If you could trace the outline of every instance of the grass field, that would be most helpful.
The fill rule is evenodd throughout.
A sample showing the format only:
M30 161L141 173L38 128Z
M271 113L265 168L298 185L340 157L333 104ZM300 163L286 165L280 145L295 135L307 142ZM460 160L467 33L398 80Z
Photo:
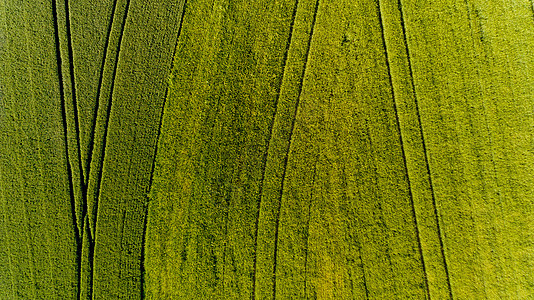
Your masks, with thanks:
M335 0L181 0L177 1L135 0L0 0L0 299L500 299L534 299L534 129L534 3L530 1L437 0Z

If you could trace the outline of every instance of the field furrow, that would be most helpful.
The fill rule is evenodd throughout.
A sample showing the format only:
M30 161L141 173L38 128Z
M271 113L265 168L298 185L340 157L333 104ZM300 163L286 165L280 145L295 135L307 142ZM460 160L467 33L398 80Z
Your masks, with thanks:
M406 164L407 176L410 182L415 218L418 222L420 245L424 261L430 298L452 298L450 287L448 271L445 255L432 182L428 162L428 154L425 142L417 98L413 78L413 72L410 52L407 41L403 7L401 1L382 1L381 6L384 23L384 37L388 55L394 63L390 65L391 84L397 100L395 104L399 123ZM445 290L442 286L448 286Z
M96 224L94 228L93 289L93 297L97 298L132 297L141 293L141 250L146 203L146 194L149 190L150 170L155 151L156 137L166 86L166 75L159 72L163 68L170 65L172 52L177 32L182 6L169 3L154 2L148 3L128 2L124 8L123 23L116 56L116 65L113 69L109 90L112 100L107 108L109 112L102 148L102 158L92 158L101 161L102 171L94 174L102 177L97 191L98 203ZM153 51L137 51L140 43ZM161 28L156 32L150 28Z
M120 18L120 14L117 10L117 6L122 2L118 0L105 0L103 1L76 1L69 3L72 53L74 78L76 82L77 104L78 109L81 158L83 165L83 176L85 180L84 185L87 186L89 180L91 159L95 141L95 133L99 110L103 80L105 76L105 69L111 50L108 48L117 49L117 43L111 45L114 18Z
M95 47L88 47L91 35L84 37L86 18L79 2L49 1L41 6L27 1L2 3L2 24L11 31L3 30L2 60L6 62L2 82L2 242L8 244L9 257L2 261L2 271L6 265L10 286L2 286L11 299L109 299L111 294L129 298L141 294L139 273L141 263L139 257L143 232L142 220L146 214L145 202L148 183L135 191L139 181L152 164L156 139L151 130L159 126L160 106L166 87L165 74L159 74L160 66L169 68L173 51L179 6L153 3L149 9L138 3L98 3L92 12L98 22L92 23L97 29L92 36L99 37L98 28L107 28ZM124 142L121 131L130 125L113 125L112 108L116 103L132 105L136 108L128 124L140 124L130 145L131 151L123 165L128 165L130 170L123 179L130 196L137 199L138 206L132 205L130 200L123 200L122 191L110 202L120 204L125 231L117 233L118 248L98 242L98 235L115 231L112 226L100 225L93 195L104 195L104 204L116 186L109 187L109 174L102 170L108 152ZM98 268L109 261L118 262L121 270L112 276L99 277ZM154 50L131 54L140 40ZM94 168L87 169L90 149L94 149ZM128 6L135 7L133 21L127 17ZM100 177L108 193L102 192L95 179ZM101 249L109 249L113 255L97 255ZM108 157L108 167L122 161ZM128 80L141 83L132 91ZM151 33L153 26L167 30ZM88 65L88 57L101 57ZM96 113L99 122L88 117ZM131 249L132 241L136 241L136 251ZM94 78L87 80L88 76L101 73ZM141 76L132 77L130 71Z
M2 122L2 160L0 188L5 202L4 227L5 244L10 250L9 262L13 267L10 280L12 287L5 289L13 292L5 299L24 299L69 298L76 293L76 244L73 233L77 230L73 222L66 164L65 139L63 132L61 109L62 100L59 95L58 64L56 60L55 25L53 6L36 6L30 1L18 1L3 4L6 28L17 28L5 32L2 60L6 62L2 79L2 103L4 115Z
M405 178L407 179L410 202L412 210L412 216L414 223L416 234L416 239L425 279L426 292L426 297L430 299L430 291L428 279L428 275L426 270L422 247L420 230L418 224L414 203L414 198L412 190L412 186L408 170L408 166L405 147L401 129L397 102L398 95L396 95L393 83L392 72L390 62L390 50L387 45L384 19L383 14L383 8L382 1L378 1L378 17L379 17L382 41L382 45L385 55L385 62L387 67L387 71L389 79L390 92L392 96L394 104L394 113L396 121L396 129L399 133L399 140L402 151L403 163L405 171Z
M293 138L295 126L299 109L299 104L304 83L309 56L312 43L315 25L319 8L320 1L318 0L315 2L310 32L307 43L306 52L304 56L304 63L302 68L302 72L300 76L301 79L297 89L297 95L295 100L293 117L291 119L291 123L289 132L289 136L283 162L283 168L280 186L279 194L276 200L278 204L276 212L275 223L274 246L273 253L274 257L273 268L273 275L272 290L273 288L272 296L274 300L277 296L277 275L278 249L280 226L280 217L283 205L283 200L284 187L287 171L287 167L290 155L292 149L291 146ZM307 275L305 271L304 276ZM306 251L305 250L307 256L307 249Z
M439 213L452 293L455 298L500 298L513 294L515 298L528 297L528 292L521 290L517 270L517 260L504 248L514 244L504 232L514 226L508 218L517 213L516 199L522 199L522 203L530 203L524 193L530 189L528 183L520 184L517 178L511 186L511 173L502 169L522 165L520 173L531 168L526 162L529 146L520 142L530 139L525 136L514 140L514 133L508 129L526 130L531 121L525 105L525 95L532 91L529 79L520 83L513 78L528 78L528 65L533 63L524 56L532 36L532 21L528 20L529 6L524 2L514 7L494 6L478 1L450 1L439 9L405 4L406 31L411 52L414 79L434 189L436 206ZM502 24L511 24L511 15L516 17L516 29L508 31ZM514 36L522 31L521 37L503 40L503 36ZM453 22L459 25L443 27L436 24ZM510 138L505 145L498 141L505 136ZM531 219L527 213L521 222ZM426 14L414 13L425 9ZM511 153L525 153L517 157ZM504 52L514 54L505 57ZM531 211L523 206L522 211ZM507 193L505 186L511 187ZM514 123L507 127L506 122Z
M438 0L413 1L399 0L176 0L0 0L0 299L451 299L534 299L534 152L534 1Z
M90 162L89 167L89 177L87 187L87 203L89 211L89 222L92 234L96 236L96 228L98 213L99 195L102 179L102 171L105 154L110 115L111 114L112 98L117 71L122 39L123 39L125 23L127 19L130 0L126 0L122 1L118 0L115 4L113 11L114 15L109 38L113 37L111 47L109 47L109 39L106 49L106 57L110 54L110 60L103 63L102 76L98 89L97 96L98 94L95 122L94 128L92 134L92 145L89 158ZM116 11L118 3L120 10ZM115 18L120 21L115 23Z
M278 113L280 99L283 80L284 80L286 72L290 46L291 46L298 5L298 0L295 3L291 20L289 27L289 33L283 58L282 69L282 73L278 87L271 124L268 131L266 150L264 151L261 170L261 178L257 201L257 210L255 227L253 261L252 290L252 299L256 299L257 272L258 268L258 242L260 219L262 204L263 191L267 167L268 155L270 152L270 146L273 139L273 133L276 117Z

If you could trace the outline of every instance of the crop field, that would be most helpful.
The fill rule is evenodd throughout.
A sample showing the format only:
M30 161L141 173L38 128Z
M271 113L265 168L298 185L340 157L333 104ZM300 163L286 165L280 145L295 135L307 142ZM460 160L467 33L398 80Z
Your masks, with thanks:
M532 0L115 0L0 0L0 299L326 299L534 299L534 13Z
M1 1L2 52L2 99L0 188L2 213L0 271L0 299L131 299L141 295L144 220L146 213L146 200L162 108L182 9L179 3L155 1Z

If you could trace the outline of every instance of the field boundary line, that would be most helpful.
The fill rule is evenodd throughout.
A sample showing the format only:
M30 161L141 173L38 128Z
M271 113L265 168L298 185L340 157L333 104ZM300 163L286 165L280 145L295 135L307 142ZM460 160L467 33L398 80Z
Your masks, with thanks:
M157 152L162 129L162 124L165 113L166 104L169 93L169 87L167 84L165 95L162 106L162 111L160 115L160 118L156 140L156 146L155 144L154 154L157 155ZM169 74L171 74L174 63L176 52L178 45L182 27L184 17L186 8L187 0L183 0L183 5L181 19L175 44L172 57L171 58L171 66L169 67L170 71ZM156 164L154 159L152 165L149 180L148 188L147 193L149 194L152 188L154 173Z
M278 248L279 233L280 217L282 205L282 201L289 157L292 143L296 118L298 113L301 95L310 54L310 50L314 33L320 0L316 0L310 34L308 41L304 65L298 90L299 90L295 105L295 109L292 120L289 141L284 161L284 165L280 190L278 198L278 206L275 223L276 223L275 231L274 250L273 279L273 292L272 290L273 299L276 299L276 274L277 270Z
M262 173L260 187L258 194L257 205L257 209L255 225L254 251L253 256L253 260L252 291L252 300L256 299L256 292L257 284L256 286L257 266L257 252L259 228L259 221L261 210L261 205L262 201L265 176L268 160L268 156L272 139L274 126L278 112L279 102L284 79L286 75L287 64L289 51L292 41L299 0L296 0L292 14L292 20L290 24L289 33L284 54L282 66L282 75L280 76L280 80L275 102L275 109L272 116L272 120L269 132L265 153L262 160Z
M432 177L430 170L430 165L428 157L428 152L424 135L423 126L420 111L420 107L415 86L415 82L412 62L406 30L405 19L405 13L403 7L402 0L398 0L398 6L400 13L400 17L402 32L402 37L404 41L406 52L409 69L412 93L414 94L415 109L420 130L421 139L424 155L424 162L427 173L431 192L432 204L434 210L435 222L436 222L443 263L446 275L446 280L449 292L450 299L454 299L450 279L450 275L447 260L445 253L444 244L438 210L437 207L434 187Z

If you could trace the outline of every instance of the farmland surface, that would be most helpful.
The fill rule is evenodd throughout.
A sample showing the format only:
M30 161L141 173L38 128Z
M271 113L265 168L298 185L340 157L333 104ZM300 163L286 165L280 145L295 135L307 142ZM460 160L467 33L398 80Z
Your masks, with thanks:
M175 0L0 0L0 299L518 299L534 299L534 63L534 3L529 0L496 1L478 0Z
M143 225L146 212L146 200L163 102L183 6L175 2L118 0L114 1L21 1L1 1L2 65L2 80L0 136L1 253L0 258L0 299L137 299L142 292Z

